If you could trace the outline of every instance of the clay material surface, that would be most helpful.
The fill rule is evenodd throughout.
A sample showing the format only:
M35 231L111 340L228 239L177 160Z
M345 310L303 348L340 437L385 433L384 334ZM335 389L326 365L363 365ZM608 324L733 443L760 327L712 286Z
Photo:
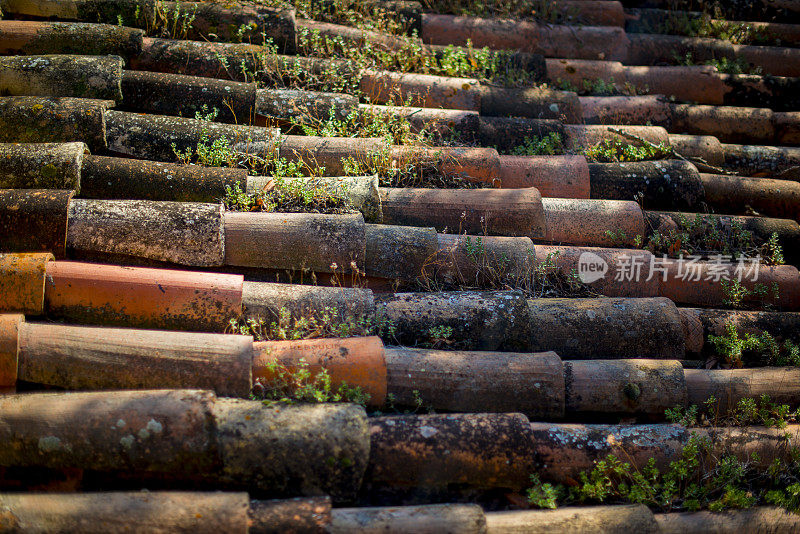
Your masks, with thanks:
M12 387L16 384L18 367L18 341L20 325L25 321L24 315L18 314L0 314L0 388Z
M222 332L229 325L229 321L242 313L242 291L243 277L239 275L131 267L62 261L48 264L45 291L46 312L49 317L66 319L75 323L112 325L126 327Z
M569 361L564 362L564 378L566 385L566 407L568 411L575 412L644 413L660 416L667 409L687 405L687 385L684 380L684 371L680 363L674 360L664 361L645 359Z
M0 24L0 54L62 54L117 55L124 58L137 55L141 52L143 39L142 30L114 25L70 22L3 20Z
M447 229L447 233L468 233L474 235L482 234L539 238L545 236L545 219L541 196L535 188L482 190L470 189L445 189L381 188L384 223L414 226L434 226L439 232Z
M515 291L455 291L453 292L399 293L383 297L376 303L377 313L382 313L396 328L395 335L398 343L412 346L416 343L436 337L436 333L442 329L452 329L451 339L459 341L455 347L470 350L529 350L529 322L526 302L522 293Z
M544 479L561 483L573 484L578 482L580 473L592 469L595 461L604 459L610 454L614 454L640 470L652 457L660 469L666 468L670 462L679 458L682 450L689 439L691 431L680 425L660 424L620 425L592 424L562 424L534 422L530 424L532 435L531 443L536 460L547 467L541 473Z
M150 113L194 118L198 112L204 115L217 110L214 121L241 124L252 124L255 117L256 84L189 76L185 75L142 71L124 71L121 82L124 99L121 106L127 109Z
M33 393L25 395L0 396L0 466L72 467L105 471L167 472L177 476L191 477L201 473L213 473L218 465L209 423L210 407L215 395L207 392L187 390L161 390L72 393Z
M521 412L529 417L549 419L563 417L564 403L564 374L560 358L554 352L538 353L483 352L449 351L405 348L387 348L386 355L389 377L389 390L394 396L396 405L413 406L417 395L439 410L459 412Z
M438 249L437 232L432 228L425 228L387 225L370 224L366 226L366 275L410 282L414 282L423 276L427 264L434 262Z
M244 191L248 172L244 169L174 164L150 161L90 155L84 158L81 173L81 196L85 198L102 199L124 199L193 202L217 202L225 196L228 187L234 188L237 184Z
M477 488L503 488L517 490L524 488L529 482L529 474L537 469L531 453L531 432L527 418L520 414L452 414L448 415L421 415L377 417L370 420L371 451L365 482L378 486L408 487L433 489L456 485Z
M487 532L484 514L480 506L472 504L431 504L431 505L396 507L379 507L337 508L332 513L331 534L350 534L356 532L363 534L397 534L411 532L418 534L456 534L483 534Z
M333 272L346 273L355 270L354 266L362 270L365 254L364 220L361 214L336 215L296 213L248 213L226 212L224 216L226 237L225 264L248 267L287 269L309 269L316 272Z
M0 98L0 142L16 142L29 143L82 141L86 143L92 151L99 151L106 148L106 110L114 104L110 101L63 97L8 96Z
M39 55L35 56L7 56L0 58L0 91L7 95L53 96L74 97L118 101L122 99L121 81L123 60L118 56Z
M368 289L257 282L245 281L243 285L243 302L244 312L247 317L262 318L268 322L276 321L282 310L295 318L311 315L318 317L323 313L335 314L347 317L357 318L374 313L374 299L372 291Z
M10 143L0 144L0 187L11 189L65 189L80 190L82 165L89 148L82 142L70 143L32 143L28 144Z
M360 487L370 449L367 417L362 407L352 404L280 405L268 407L262 403L233 399L218 399L213 408L223 467L222 479L236 485L259 488L269 494L288 494L314 496L329 494L334 503L350 501Z
M220 395L246 397L251 393L252 337L244 336L69 326L33 323L24 323L20 331L20 356L19 377L27 381L66 388L91 390L110 389L186 388L191 387L212 389Z
M107 113L108 131L108 149L116 153L143 159L171 162L179 160L174 151L184 154L191 148L192 155L201 141L210 147L217 139L226 144L235 152L260 155L275 149L278 134L277 129L218 123L191 118L186 118L115 111Z
M123 255L194 266L222 266L225 255L224 231L222 221L222 206L218 204L140 201L134 200L93 200L75 199L70 205L68 242L71 249L86 253Z
M210 534L224 532L234 534L244 534L248 532L248 493L156 492L105 492L101 493L29 494L0 494L0 506L4 511L4 526L31 532L56 532L107 533L133 528L138 532L150 534L166 534L177 531Z
M530 300L530 311L532 350L553 350L565 360L573 359L650 358L661 359L682 359L684 354L684 338L680 314L674 304L667 298L615 298L581 299L550 298Z
M567 507L556 510L534 510L491 512L486 514L487 530L493 534L545 534L555 532L591 533L598 532L613 534L628 534L632 532L647 534L661 533L652 513L645 505L634 505L579 507Z
M250 523L248 533L278 533L287 532L323 534L330 528L331 520L331 503L329 497L312 497L310 498L296 498L280 500L255 500L250 502Z
M57 258L64 258L68 229L68 213L74 191L66 190L28 189L0 189L0 252L50 252Z
M387 392L387 365L382 341L376 336L369 337L331 338L284 341L263 341L254 343L253 378L267 385L276 378L269 366L271 362L276 362L286 369L293 370L300 368L302 360L304 366L315 376L324 368L330 377L334 389L344 384L350 387L358 387L369 395L369 406L383 406Z
M718 513L706 511L690 513L655 514L660 533L665 534L708 533L731 534L743 532L793 532L800 529L800 522L797 515L779 508L767 507L757 507L752 509L740 510Z
M0 254L0 280L2 280L2 293L0 293L0 312L16 312L33 315L41 315L43 311L45 291L44 287L45 277L45 270L48 263L54 259L53 255L48 253L22 253L20 254Z

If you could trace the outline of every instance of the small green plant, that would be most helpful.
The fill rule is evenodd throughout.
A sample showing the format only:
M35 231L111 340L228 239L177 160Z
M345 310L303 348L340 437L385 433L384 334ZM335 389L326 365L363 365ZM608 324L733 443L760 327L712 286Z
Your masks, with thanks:
M562 491L550 483L543 483L538 475L530 474L531 486L527 491L527 495L528 502L536 508L547 509L556 509L559 496Z
M720 414L720 402L713 396L706 400L701 406L691 405L685 408L678 406L674 408L665 410L665 415L668 422L689 427L732 426L744 427L754 425L775 428L783 428L797 420L798 415L797 411L792 412L789 405L774 403L768 395L762 395L757 398L742 398L737 403L728 413Z
M774 306L768 299L775 301L780 300L779 287L775 281L769 286L762 283L755 283L752 288L748 288L736 278L728 279L722 278L719 282L722 289L723 296L722 301L723 305L738 309L748 307L746 306L768 309Z
M415 289L425 291L437 291L482 289L519 290L531 298L550 297L581 297L598 296L597 292L581 281L576 269L566 273L556 262L560 252L552 252L542 259L536 258L533 250L528 251L528 258L514 262L504 254L491 250L484 245L482 237L464 235L451 246L447 247L428 258L422 266L421 273L415 284ZM466 255L467 265L460 261Z
M662 512L709 510L715 512L731 509L742 509L766 503L784 506L791 511L798 511L797 485L800 480L800 456L796 452L791 462L774 462L766 472L759 466L756 454L742 460L731 454L716 454L711 439L692 435L682 450L680 457L670 462L667 467L659 468L654 458L648 459L643 466L637 467L613 454L595 462L594 467L579 474L577 485L569 487L542 481L537 477L532 477L532 486L527 492L531 506L551 509L561 504L609 504L640 503Z
M640 234L634 236L632 240L630 240L627 234L624 230L620 229L618 230L606 230L605 234L608 239L614 248L626 248L632 246L635 248L642 248L644 241L644 237Z
M499 85L515 86L520 85L533 85L536 81L533 73L519 66L513 52L486 48L474 48L469 40L463 48L450 45L435 51L422 45L415 36L399 35L391 36L395 43L391 50L369 40L362 42L351 41L340 36L333 37L321 34L318 30L301 28L297 33L298 51L305 56L345 61L351 69L358 68L368 68L398 72L412 72L435 75L483 79Z
M190 32L193 28L193 24L196 18L197 6L192 4L191 9L185 9L178 0L173 5L157 0L154 6L153 17L145 16L143 21L147 34L150 35L179 40L186 39ZM141 11L137 5L135 17L138 23Z
M564 153L563 141L561 135L556 132L551 132L542 137L525 137L521 145L516 146L510 151L510 155L521 156L552 155L556 155Z
M733 59L723 57L719 59L710 59L701 64L714 66L718 71L727 74L753 74L757 75L762 73L761 67L749 64L743 57L737 57ZM674 59L678 65L691 66L698 65L691 52L687 52L684 56L675 55Z
M620 458L630 457L623 445L609 435L608 442L620 450L620 454L613 453L595 462L592 468L579 473L577 483L568 486L542 481L537 474L530 477L532 485L526 493L531 507L552 509L561 504L611 504L640 503L660 512L709 510L715 512L767 504L781 506L792 512L800 512L800 449L790 448L788 461L777 459L765 470L755 452L744 459L714 445L711 439L692 433L680 456L664 467L659 467L654 458L650 458L642 465L636 466ZM720 415L718 399L711 397L700 406L677 407L664 411L668 422L688 427L747 426L754 425L782 428L798 419L798 412L791 412L789 406L775 404L766 394L758 398L742 398L729 413Z
M412 397L410 402L402 402L403 409L398 408L399 402L397 396L392 392L387 393L385 407L387 413L408 415L420 413L425 413L434 414L435 410L432 404L426 402L423 398L419 390L412 390ZM380 411L371 415L383 415Z
M322 176L325 171L325 167L311 164L302 160L294 161L281 157L277 147L262 155L258 155L239 151L232 147L230 141L226 138L222 137L210 140L210 125L201 129L200 138L195 147L188 147L183 150L178 149L175 143L172 143L172 150L178 162L184 164L193 164L207 166L223 167L246 168L260 175L281 178L315 177ZM200 111L196 112L195 119L209 123L213 122L218 115L218 109L209 110L207 106L203 105ZM246 144L250 139L242 139Z
M585 149L584 154L590 161L607 163L618 162L627 162L642 161L664 159L672 156L673 152L671 148L665 145L646 145L638 146L618 139L615 138L611 139L604 139L595 145Z
M182 152L178 150L175 143L172 143L172 150L179 162L186 164L193 163L206 166L225 167L234 167L238 166L238 153L231 148L230 143L227 138L220 138L210 141L207 133L203 133L194 150L189 146Z
M620 94L622 93L615 84L613 79L605 80L599 78L592 80L586 79L582 80L583 92L587 94L602 96L610 96Z
M563 91L567 91L571 92L580 93L579 88L572 81L560 78L555 81L554 85L559 89Z
M599 294L581 280L577 270L573 269L566 273L559 267L557 262L560 252L549 252L541 262L537 260L533 272L531 287L529 292L534 298L555 297L583 297L596 296Z
M701 25L697 32L697 36L714 38L724 40L736 44L767 43L771 41L770 34L766 27L747 23L740 23L703 17L699 19Z
M723 304L735 308L741 308L745 300L750 294L750 290L743 285L740 281L735 279L727 280L720 280L723 292Z
M314 0L296 0L292 3L297 12L297 17L355 27L360 29L401 35L406 33L411 23L407 16L396 10L387 8L378 3L359 0L332 0L328 2L321 2Z
M293 121L295 127L300 128L305 135L327 137L381 137L384 142L380 148L356 156L350 155L341 159L343 175L350 176L378 175L381 186L390 187L467 188L488 187L485 183L469 181L455 174L440 171L438 166L448 158L455 160L452 156L444 156L442 151L433 149L433 145L441 141L442 131L429 123L414 127L406 115L393 112L392 108L410 107L410 101L400 102L396 107L393 99L387 110L378 111L374 108L362 108L348 114L345 118L338 117L332 109L327 119L321 120L304 113ZM418 147L404 152L399 152L392 149L393 144Z
M731 261L739 258L750 259L759 258L762 264L779 264L783 262L783 253L777 234L773 234L765 241L759 242L751 231L746 230L742 222L734 218L716 217L697 213L692 219L681 214L672 218L676 226L666 231L651 231L644 243L644 247L657 255L680 256L694 255L709 258L715 256Z
M454 332L452 327L443 325L439 325L428 329L425 335L425 339L417 344L419 346L423 346L427 348L438 349L447 347L453 345L454 341L452 338Z
M223 200L226 210L237 211L299 212L336 214L353 212L346 197L346 191L332 191L328 188L317 183L316 179L287 179L277 176L268 186L258 192L248 193L242 190L238 183L233 186L226 186L226 194Z
M324 120L316 119L308 115L303 115L298 119L293 120L293 124L301 129L305 135L325 137L379 137L384 139L387 145L414 145L427 146L431 143L430 135L425 129L416 132L409 119L399 114L378 112L371 108L354 110L344 118L337 117L335 110L331 110L328 118Z
M788 485L785 489L769 490L764 497L764 501L769 504L793 511L800 510L800 483L796 482ZM772 471L782 472L783 463L780 459L776 459Z
M621 95L630 96L644 95L649 93L649 86L638 87L628 82L620 84L615 83L613 78L608 80L600 79L593 79L583 78L579 87L569 80L561 79L557 79L554 84L559 90L574 92L580 95L609 96Z
M779 237L777 233L773 232L766 242L760 247L760 253L762 258L762 262L768 265L780 265L785 263L782 247L779 242Z
M261 51L243 59L241 64L234 67L240 72L234 73L239 77L266 87L278 87L350 94L358 96L362 95L359 85L359 77L354 74L367 66L351 60L344 60L324 66L318 64L314 57L292 56L280 55L278 48L271 39L266 38ZM230 66L222 57L218 56L222 67L227 70ZM298 30L299 39L308 30ZM317 52L326 57L323 52Z
M424 0L423 4L427 11L442 13L480 17L523 19L532 19L550 23L583 23L580 10L556 3L551 0L488 0L476 2L465 2L458 0Z
M281 308L273 320L249 317L231 319L228 331L242 335L252 335L257 341L268 340L292 340L322 338L341 338L376 335L390 339L394 337L397 328L386 317L379 314L354 316L348 313L342 313L337 310L326 307L318 311L305 313L297 317L285 308Z
M713 66L721 73L736 75L737 74L749 74L758 75L762 73L762 68L756 65L752 65L740 56L733 59L723 57L718 60L709 60L705 63Z
M708 340L714 351L714 357L723 366L736 368L743 367L745 363L774 366L800 366L800 347L789 339L780 344L771 333L765 332L756 335L748 333L741 334L734 323L729 321L725 323L724 335L718 336L712 334L708 336Z
M675 424L679 424L683 426L699 426L699 422L704 415L697 406L693 404L685 408L682 406L677 406L673 408L667 408L665 411L665 417L668 422ZM717 404L717 399L712 396L703 405L708 408L710 402L712 406Z
M204 127L195 149L188 147L181 152L173 142L172 149L178 161L184 164L194 163L205 166L228 167L234 167L239 166L240 154L232 148L227 138L218 138L211 141L209 137L209 129ZM195 119L211 123L217 118L219 110L215 108L210 111L205 103L200 110L196 112Z
M743 353L747 350L751 350L756 348L757 341L754 337L747 335L743 338L739 336L736 327L731 321L725 324L725 334L722 336L709 335L708 340L724 363L730 366L738 368L743 367Z
M704 13L700 18L684 11L665 10L657 23L648 25L646 29L649 33L671 34L719 39L735 44L776 44L774 39L766 27L756 24L735 22L724 20L719 9L714 8L711 13Z
M478 188L489 187L486 183L469 181L455 174L440 171L438 165L447 158L456 161L453 156L444 156L441 150L429 151L409 151L401 154L393 153L388 145L381 150L370 152L357 157L347 156L341 160L344 175L353 176L378 175L380 187L409 188L417 187L432 188Z
M370 395L357 386L351 387L345 381L335 386L328 371L323 367L317 370L313 370L305 359L300 359L296 366L289 366L277 360L272 360L265 365L264 371L270 378L257 380L253 388L253 397L257 399L263 399L266 404L279 403L319 403L342 402L354 403L366 406L370 399Z
M769 395L763 395L757 399L751 398L741 399L738 403L731 416L734 421L734 425L740 426L759 425L767 427L782 428L786 427L789 421L795 421L797 416L796 412L792 412L789 406L785 404L779 405L771 401Z

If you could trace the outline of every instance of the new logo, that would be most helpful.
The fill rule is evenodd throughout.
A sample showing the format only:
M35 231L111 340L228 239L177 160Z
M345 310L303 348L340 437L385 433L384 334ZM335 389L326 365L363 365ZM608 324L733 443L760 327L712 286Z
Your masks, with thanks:
M609 269L609 266L603 258L592 252L584 252L579 256L578 267L578 276L582 282L588 284L599 280L605 276Z

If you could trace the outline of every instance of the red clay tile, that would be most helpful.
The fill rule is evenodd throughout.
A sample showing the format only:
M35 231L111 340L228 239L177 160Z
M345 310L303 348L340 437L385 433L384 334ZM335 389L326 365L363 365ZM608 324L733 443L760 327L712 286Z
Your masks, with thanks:
M0 495L0 503L10 516L29 528L46 528L68 532L79 532L88 523L108 532L121 522L133 530L198 531L209 529L214 531L239 534L247 531L252 515L259 517L251 512L249 498L247 492L193 492L165 491L143 492L106 492L99 493L21 493Z
M680 362L676 360L627 359L620 360L564 361L564 377L566 385L566 412L621 413L650 414L659 418L668 409L686 405L687 385L684 381L684 371Z
M404 348L386 348L389 390L398 406L414 406L415 397L421 397L438 410L457 412L520 412L532 418L562 418L564 413L564 375L561 360L554 352L530 353L496 352L476 352Z
M16 312L33 315L42 315L44 306L45 284L45 272L47 264L55 258L49 253L15 253L13 254L0 254L0 279L2 283L3 290L0 296L0 312Z
M580 199L543 198L542 202L546 221L547 233L544 238L548 242L595 246L609 246L632 245L635 238L646 233L645 220L641 209L635 201Z
M265 341L253 343L253 381L259 380L266 385L281 376L269 366L276 364L293 372L301 367L301 360L305 362L313 377L325 368L335 389L344 384L350 387L358 387L370 396L369 405L378 407L385 404L387 392L387 367L382 340L376 336L338 339L311 339L291 341Z
M48 264L44 298L47 316L67 318L70 322L163 329L221 332L228 326L229 321L242 314L242 291L243 277L238 275L158 269L59 261Z
M585 157L569 155L559 156L508 156L502 155L500 159L500 187L507 188L517 188L534 187L538 189L543 197L577 198L588 199L590 191L589 170Z
M80 190L83 165L89 149L81 142L65 143L0 143L0 188L9 189L27 188L38 189L71 189L77 192Z
M57 258L65 258L68 228L68 213L73 194L72 190L26 189L0 189L0 252L50 252ZM19 229L26 229L22 233Z
M89 390L105 390L191 388L211 389L221 396L249 397L251 391L252 337L231 335L74 326L46 323L25 323L20 326L19 345L19 378L26 381L68 389Z
M336 215L295 213L269 213L225 212L224 217L225 247L225 264L246 267L289 269L309 269L316 272L331 272L348 273L354 270L350 263L354 261L358 269L363 271L365 252L365 234L363 217L359 214Z
M142 51L143 30L107 24L101 24L66 22L3 20L0 24L0 54L73 54L118 55L124 58L138 55Z
M19 337L20 326L24 323L24 315L18 314L0 314L0 388L12 387L16 384L18 367Z

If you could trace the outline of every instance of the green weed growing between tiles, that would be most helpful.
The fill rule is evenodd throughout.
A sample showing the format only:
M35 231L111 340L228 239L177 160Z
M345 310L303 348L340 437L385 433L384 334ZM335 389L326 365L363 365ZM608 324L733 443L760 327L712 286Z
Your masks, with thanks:
M791 448L788 462L777 458L766 468L761 465L760 458L754 453L745 458L738 457L730 451L720 451L709 438L693 433L679 456L665 467L659 467L652 456L643 466L637 467L626 459L627 453L620 444L621 452L596 461L593 467L580 473L574 485L555 484L544 481L536 474L531 475L532 486L527 490L528 501L532 507L550 509L573 504L643 504L656 511L668 512L708 510L715 512L732 509L744 509L759 505L775 505L794 512L800 512L800 451ZM711 417L718 403L714 397L708 399L701 408L694 406L666 410L668 421L691 427L716 426L741 426L758 425L780 429L797 420L798 414L785 405L778 405L765 396L756 399L750 398L741 399L732 412L724 417Z
M631 237L635 248L643 248L658 256L678 257L695 256L705 259L717 256L726 256L734 260L741 257L746 259L757 258L765 265L780 265L784 263L783 249L776 232L765 240L757 238L755 234L744 227L743 223L735 219L730 220L698 213L691 217L681 214L673 218L677 226L666 230L652 229L648 236L629 236L623 231L607 231L606 234L616 247L625 247Z
M265 371L269 378L256 380L251 397L256 400L262 400L269 405L276 404L347 402L366 406L370 399L370 395L362 390L359 386L351 386L344 382L335 386L327 369L323 367L313 371L306 359L301 359L296 366L288 366L276 360L268 362L265 367Z
M780 342L770 332L763 332L756 334L740 332L736 325L732 322L726 322L724 334L718 336L713 334L708 336L708 341L713 348L712 363L728 368L738 368L755 365L778 366L800 366L800 346L788 338Z
M589 162L608 163L648 161L668 158L673 156L673 151L671 147L663 144L656 145L650 144L639 145L613 138L611 139L604 139L598 143L583 150L583 152Z

